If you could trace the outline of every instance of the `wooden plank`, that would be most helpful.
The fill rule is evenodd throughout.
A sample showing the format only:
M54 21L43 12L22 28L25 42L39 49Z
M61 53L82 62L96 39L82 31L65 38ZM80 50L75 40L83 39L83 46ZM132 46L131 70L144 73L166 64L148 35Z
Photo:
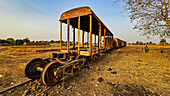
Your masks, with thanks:
M45 50L36 50L36 52L41 52L54 51L61 51L61 49L47 49Z
M90 56L88 51L80 51L80 55L86 56Z

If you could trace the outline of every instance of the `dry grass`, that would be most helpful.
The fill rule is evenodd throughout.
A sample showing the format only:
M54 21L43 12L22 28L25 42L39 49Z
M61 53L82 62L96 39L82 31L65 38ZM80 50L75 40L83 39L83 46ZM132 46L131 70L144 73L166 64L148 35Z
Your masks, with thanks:
M84 69L78 74L80 75L66 81L66 85L67 87L72 86L72 91L70 91L66 89L62 90L63 93L57 94L54 95L59 95L61 96L65 94L70 96L74 96L76 94L80 94L83 96L119 96L117 95L126 96L134 96L138 95L142 96L147 95L161 95L166 96L170 94L170 58L169 60L170 54L169 50L170 52L169 46L165 48L164 47L156 46L149 46L151 52L147 53L142 52L142 50L141 46L127 46L127 47L115 50L112 51L104 55L97 60L97 61L90 64L90 69ZM104 80L100 83L98 83L98 78L100 78L101 76ZM160 53L160 48L163 48L164 52L165 53ZM106 70L109 68L113 69L110 71ZM112 74L111 72L114 72L115 70L116 74ZM57 91L59 89L53 89L53 91Z
M120 95L124 96L145 95L161 95L166 96L170 94L170 46L166 46L150 45L148 46L150 50L149 53L142 52L142 48L145 45L138 45L140 46L132 45L128 45L128 46L120 49L114 50L110 52L105 54L98 58L96 62L90 62L90 69L85 68L81 70L78 76L75 76L71 78L66 80L65 83L66 89L59 89L58 85L52 89L48 91L48 94L61 96L64 95L73 96L77 95L88 96L115 96ZM18 47L16 48L10 48L0 53L0 60L1 64L0 68L0 72L4 77L0 81L1 88L6 87L13 79L13 82L21 81L25 79L25 76L23 72L25 65L23 64L36 57L51 57L52 52L34 53L33 51L37 47L32 48L28 47L29 48L22 48ZM12 51L21 52L30 52L30 54L21 55L11 54L6 54L9 52L14 52ZM98 81L99 76L103 78L103 80L100 84ZM106 69L110 68L113 70L109 71ZM116 74L112 74L112 72L116 71ZM163 49L164 53L159 52ZM62 92L55 93L59 90ZM52 48L51 46L46 48ZM46 49L45 47L42 48Z

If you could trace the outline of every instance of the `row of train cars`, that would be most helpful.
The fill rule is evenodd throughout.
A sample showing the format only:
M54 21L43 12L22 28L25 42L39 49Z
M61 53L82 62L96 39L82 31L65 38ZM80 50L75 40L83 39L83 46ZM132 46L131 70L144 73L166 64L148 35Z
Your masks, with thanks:
M37 58L33 59L29 62L28 63L25 68L25 76L31 79L36 79L40 78L44 85L50 86L54 86L56 84L60 81L68 77L78 73L82 68L84 64L89 64L89 61L95 61L97 57L98 58L101 58L100 55L103 52L116 48L125 47L127 43L125 43L127 42L117 38L113 38L113 34L106 26L97 16L91 9L90 7L78 7L80 8L75 8L67 11L62 14L59 20L60 22L60 50L61 51L52 53L52 57L46 58ZM67 35L67 46L63 47L62 40L63 42L62 33L62 25L63 23L67 24L67 32L65 32ZM73 29L73 46L70 46L69 41L70 43L70 27L74 28ZM78 32L78 46L75 46L75 28L77 28ZM89 41L87 46L84 46L84 40L85 42L84 33L87 32L89 37L85 39L89 40ZM98 36L98 46L94 46L92 44L93 35L92 37L93 34L95 36L94 40L96 45L96 36ZM101 39L103 36L104 38L103 42L104 41L102 46ZM82 43L83 46L80 45L80 38L82 38ZM82 30L82 37L80 35L80 30Z
M114 38L113 40L114 44L113 42L114 45L112 45L116 48L126 47L127 43L127 42L122 40L118 38Z

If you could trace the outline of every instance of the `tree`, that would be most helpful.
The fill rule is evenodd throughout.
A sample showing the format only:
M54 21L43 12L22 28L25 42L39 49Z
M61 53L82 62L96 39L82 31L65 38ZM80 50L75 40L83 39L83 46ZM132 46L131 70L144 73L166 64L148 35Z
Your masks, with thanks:
M149 43L150 42L146 42L147 46Z
M14 39L12 38L7 38L6 41L11 44L15 43L14 42Z
M51 40L50 43L55 43L55 41L53 40Z
M118 1L122 1L123 3L123 7L125 11L129 13L129 18L130 16L131 21L136 21L136 26L135 24L134 29L138 29L144 37L144 35L150 36L151 35L160 35L162 37L170 37L170 1L168 0L116 0L115 3Z
M149 44L153 44L151 40L149 43Z
M35 41L30 41L33 43L35 43Z
M22 41L24 40L18 39L14 41L14 44L17 45L23 45L24 42Z
M6 40L0 39L0 43L2 44L6 43Z
M30 42L29 38L25 37L25 39L23 39L23 42Z
M143 42L141 41L140 40L139 45L143 45Z
M160 43L166 43L166 39L162 39L161 38Z
M139 41L136 41L136 45L139 45Z
M56 43L60 43L60 40L56 41L54 42Z

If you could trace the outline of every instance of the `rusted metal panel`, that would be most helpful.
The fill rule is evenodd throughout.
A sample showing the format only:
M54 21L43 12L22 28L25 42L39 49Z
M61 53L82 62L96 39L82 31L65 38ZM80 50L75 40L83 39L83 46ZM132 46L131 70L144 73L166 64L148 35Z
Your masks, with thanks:
M60 21L63 20L70 18L75 18L76 17L83 16L91 14L93 14L93 13L90 7L78 7L80 8L75 8L67 11L62 14L60 18Z

